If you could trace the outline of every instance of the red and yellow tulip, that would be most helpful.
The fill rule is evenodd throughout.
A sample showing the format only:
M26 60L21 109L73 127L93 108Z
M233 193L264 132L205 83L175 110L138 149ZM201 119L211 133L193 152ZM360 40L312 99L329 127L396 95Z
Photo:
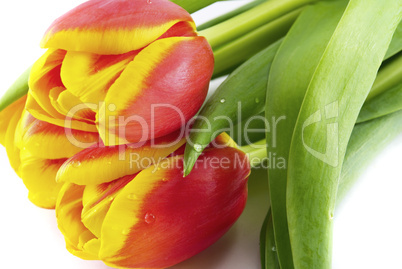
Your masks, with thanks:
M198 111L205 99L214 64L212 49L204 37L197 36L192 18L185 10L167 0L115 0L111 1L91 0L79 6L57 19L48 29L42 41L42 47L49 49L33 66L30 77L30 88L26 109L36 118L62 127L66 126L66 117L70 119L68 127L89 132L98 132L105 145L113 145L139 142L166 135L178 129Z
M172 134L194 116L205 99L213 67L213 54L205 38L197 36L192 18L184 9L166 0L145 1L141 0L115 0L111 1L93 0L81 5L62 16L49 27L42 41L42 47L49 49L33 66L30 74L28 94L0 112L0 142L6 146L11 165L29 189L29 197L36 205L47 208L54 208L57 194L62 182L71 182L83 185L107 182L136 171L119 162L108 162L104 165L98 162L82 161L83 168L78 173L74 168L84 154L111 159L121 152L121 147L112 147L117 144L129 149L126 154L136 153L144 157L164 158L184 143L182 138L176 145L156 150L151 148L151 144L165 144L172 141ZM54 180L59 173L58 182Z
M112 266L122 268L165 268L185 260L206 248L222 236L240 215L244 208L247 196L247 183L250 167L246 156L226 134L219 135L198 161L198 165L188 177L183 178L183 155L185 141L180 130L196 113L205 99L213 69L213 54L205 38L197 36L193 20L185 10L166 0L91 0L74 9L58 19L50 26L42 41L42 46L49 49L33 66L30 74L28 94L0 111L0 143L5 146L12 166L29 190L29 199L40 207L55 208L59 227L65 238L68 251L84 259L99 259Z
M227 231L243 211L247 196L247 179L251 169L246 156L242 151L232 147L211 147L205 151L190 175L183 179L183 163L182 148L160 162L132 175L127 175L105 183L82 186L72 183L64 183L55 209L59 226L65 237L68 251L84 259L100 259L110 266L122 268L166 268L187 259L211 245Z

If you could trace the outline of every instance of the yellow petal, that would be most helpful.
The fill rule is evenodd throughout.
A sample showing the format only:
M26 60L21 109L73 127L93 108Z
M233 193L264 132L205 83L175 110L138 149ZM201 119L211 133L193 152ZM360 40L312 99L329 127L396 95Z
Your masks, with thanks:
M97 239L83 224L81 221L81 213L83 208L82 203L82 198L84 187L71 184L64 184L60 191L56 206L56 215L58 223L58 227L64 236L67 248L72 254L81 258L89 260L98 259L96 247L97 243L92 241Z
M52 160L42 159L35 157L29 157L25 154L19 169L19 174L23 181L29 192L28 198L29 198L31 202L38 206L43 208L54 209L56 202L58 194L62 184L56 183L55 178L56 178L56 174L59 168L66 159Z

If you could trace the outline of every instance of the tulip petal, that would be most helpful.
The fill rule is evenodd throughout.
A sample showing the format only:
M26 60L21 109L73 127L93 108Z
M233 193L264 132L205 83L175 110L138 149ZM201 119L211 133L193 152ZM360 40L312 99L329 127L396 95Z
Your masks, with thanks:
M98 259L97 251L96 247L98 239L85 227L81 221L81 212L83 208L82 201L82 197L85 187L72 184L64 184L61 189L59 195L56 206L56 215L58 223L58 227L64 236L67 248L72 254L84 259L91 260Z
M68 182L80 185L99 184L112 181L123 176L134 174L151 165L160 161L174 151L182 146L185 142L185 138L179 139L176 132L172 134L152 141L148 141L138 144L128 144L117 146L104 146L100 144L84 150L75 155L65 162L58 172L57 181L62 182Z
M61 72L61 76L63 83L69 92L78 97L83 102L88 102L98 104L103 101L109 88L120 75L129 62L131 62L138 53L138 51L132 51L125 54L117 55L101 55L84 52L80 52L68 51L62 65Z
M83 103L79 98L63 88L53 88L49 93L49 97L52 105L60 114L65 115L70 115L72 111L76 111L72 117L80 121L88 122L92 125L95 120L96 112L89 107L87 103ZM99 105L95 104L93 105L89 105L93 108L97 110Z
M56 183L56 179L55 181L57 171L62 164L66 159L52 160L36 158L37 157L24 157L19 168L19 174L28 190L30 191L28 197L32 203L40 207L50 209L54 209L56 202L58 194L62 184Z
M72 126L82 130L91 131L96 131L96 127L93 122L94 118L94 113L87 119L77 118L77 113L67 114L60 113L61 111L56 109L53 105L56 91L60 95L65 89L60 77L60 73L63 60L67 52L62 50L49 49L36 61L31 70L29 82L30 89L28 94L28 98L26 108L30 113L40 120L49 122L61 126L65 126L66 121L72 121ZM81 103L75 104L74 103L67 107L70 113L74 105L78 105ZM82 108L78 107L77 110L78 112L83 109L87 109L87 107Z
M114 137L115 133L121 138L119 143L134 143L162 136L172 132L177 129L195 115L205 99L213 69L213 56L209 45L204 37L172 37L155 41L139 53L110 88L100 113L97 114L100 135L106 145L114 145L115 141L107 137ZM111 105L115 105L116 110L105 110Z
M25 95L1 111L0 112L0 144L4 146L5 146L6 135L7 131L11 127L10 124L14 115L21 115L25 105L26 99L26 95Z
M105 263L114 267L135 268L164 268L169 267L194 255L209 246L224 234L240 215L245 205L247 194L247 178L250 172L250 168L246 155L241 151L231 148L207 150L202 157L198 160L197 164L188 177L183 178L182 171L182 157L173 157L165 160L158 165L163 169L158 170L151 167L141 172L120 191L113 201L103 223L99 256ZM220 161L222 165L213 165L214 160Z
M97 133L86 132L65 128L36 119L26 112L22 119L20 127L21 130L18 131L21 140L18 144L20 148L24 148L30 154L37 157L47 159L54 159L69 158L84 149L93 145L99 141L99 137Z
M43 109L32 96L29 91L26 104L26 108L29 112L31 114L36 118L42 121L48 122L55 125L68 128L73 129L91 132L97 132L97 127L93 123L89 123L84 121L74 120L73 118L64 116L63 115L58 118L55 118L44 110ZM85 104L82 109L86 109Z
M60 78L60 73L61 65L67 51L52 49L48 50L36 61L31 70L29 81L30 93L31 95L37 102L43 110L53 117L56 118L60 118L63 116L54 109L50 102L49 95L50 90L56 87L64 87Z
M100 237L101 235L101 230L104 218L119 190L122 188L130 181L134 178L134 175L129 175L111 182L104 183L99 185L86 185L83 195L83 205L84 207L82 211L81 218L83 223L95 236Z
M17 174L21 162L20 157L20 152L15 142L16 134L16 130L22 115L24 108L24 104L26 100L26 96L24 96L0 112L0 137L1 143L6 149L7 154L11 166Z
M169 1L163 0L154 0L150 1L140 0L119 0L113 1L93 0L84 3L57 19L48 29L40 45L45 48L58 48L70 51L84 51L103 55L112 54L121 54L142 48L154 41L174 25L182 21L193 23L191 16L185 10ZM195 32L194 24L193 28Z

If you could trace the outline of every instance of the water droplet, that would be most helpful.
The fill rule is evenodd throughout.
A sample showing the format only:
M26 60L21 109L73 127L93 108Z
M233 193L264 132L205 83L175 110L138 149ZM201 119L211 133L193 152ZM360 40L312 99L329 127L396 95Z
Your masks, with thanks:
M144 219L147 224L150 224L155 222L155 216L152 214L148 212L148 214L147 212Z
M276 251L276 247L274 245L271 250L274 252Z
M79 161L74 161L74 159L71 163L72 166L76 168L77 168L81 166L81 162Z
M220 103L225 103L226 101L223 97L220 101Z
M202 150L202 146L200 144L196 144L195 143L194 148L197 152L201 152Z
M152 1L151 0L147 0L148 5L149 4L152 4Z
M259 98L255 98L255 103L259 104L258 103L260 102Z
M137 198L137 196L136 195L132 193L133 194L130 194L126 197L131 200L136 200Z
M124 235L128 235L130 233L130 229L125 229L123 230L122 231L123 236Z

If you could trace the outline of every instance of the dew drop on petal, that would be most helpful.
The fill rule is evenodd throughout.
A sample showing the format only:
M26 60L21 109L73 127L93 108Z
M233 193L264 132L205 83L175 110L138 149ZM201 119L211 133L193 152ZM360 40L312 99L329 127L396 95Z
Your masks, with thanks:
M225 103L226 101L223 97L220 101L220 103Z
M195 143L194 148L197 152L201 152L202 150L202 146L200 144L196 144Z
M276 247L274 245L271 250L274 252L276 251Z
M150 224L155 222L155 216L152 214L148 212L145 216L144 219L147 224Z
M81 162L79 161L74 161L74 159L71 163L72 166L76 168L77 168L81 166Z

